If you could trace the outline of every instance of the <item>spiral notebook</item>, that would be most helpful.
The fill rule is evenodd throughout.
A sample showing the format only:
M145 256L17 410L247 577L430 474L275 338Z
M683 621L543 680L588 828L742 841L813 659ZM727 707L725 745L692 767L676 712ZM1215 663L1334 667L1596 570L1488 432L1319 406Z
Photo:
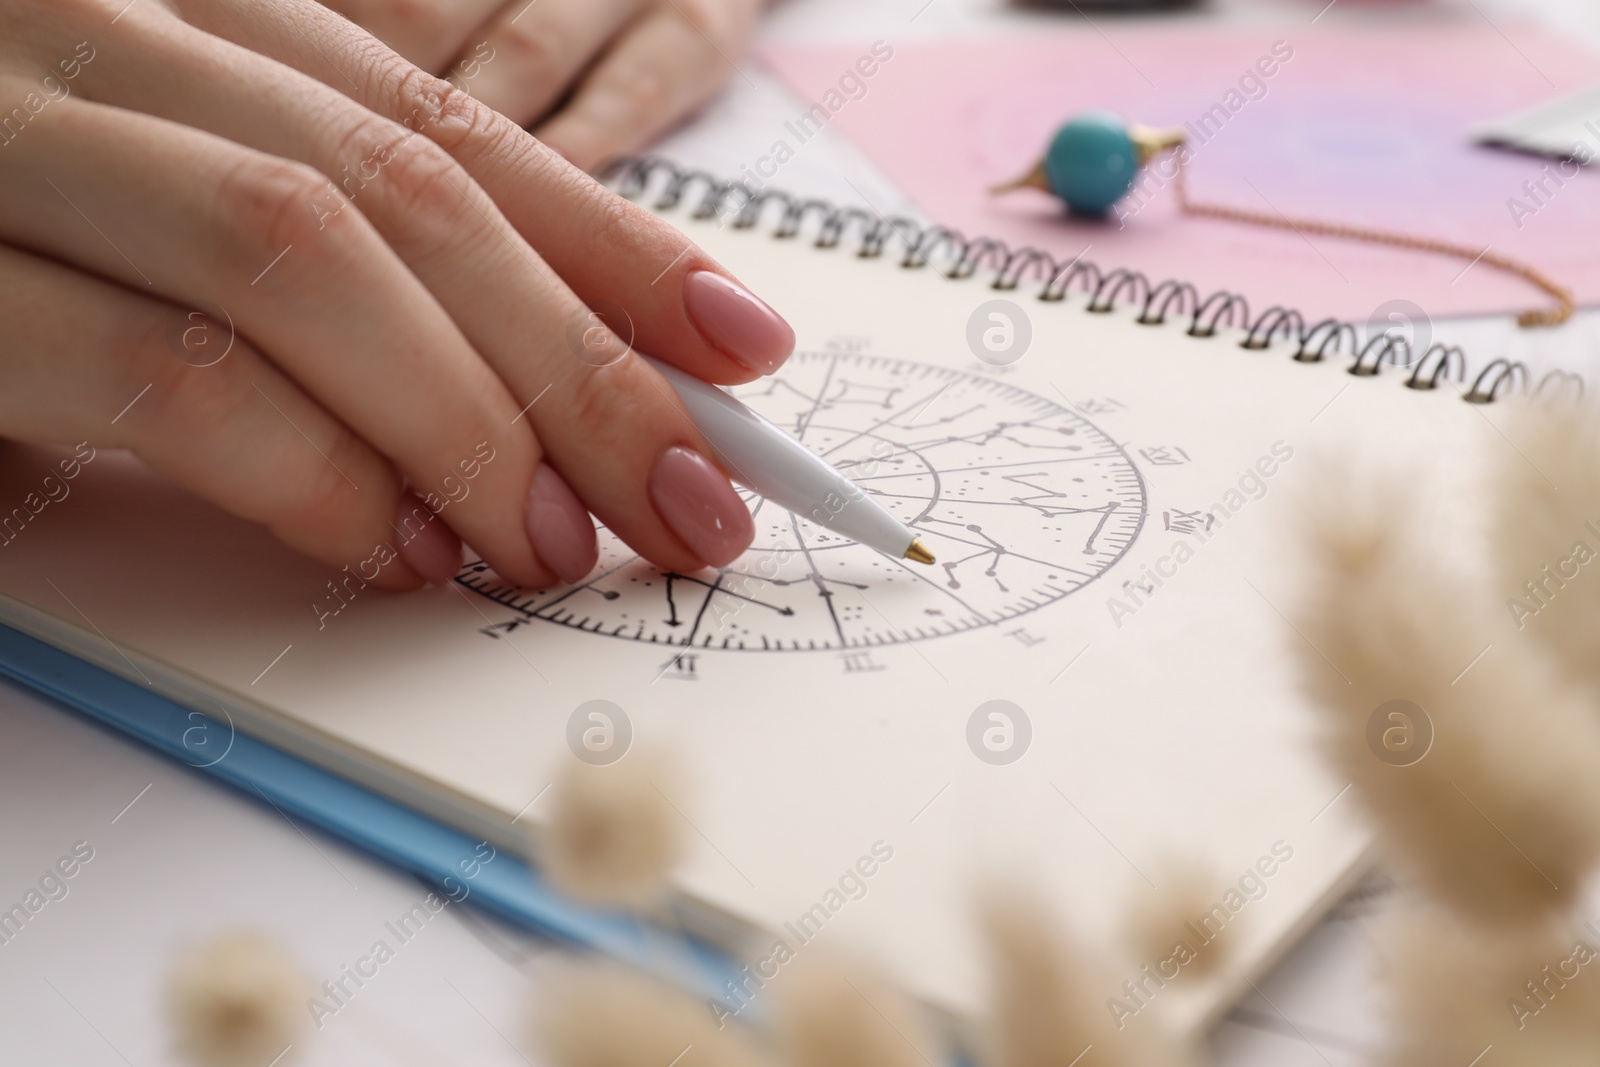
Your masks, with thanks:
M1418 490L1446 501L1466 491L1473 450L1500 446L1491 399L1516 387L1521 370L1501 362L1468 376L1461 353L1437 347L1413 361L1403 344L1274 309L1253 316L1243 299L1041 255L770 193L758 197L655 162L630 166L617 181L773 301L797 328L801 347L785 369L735 392L838 465L912 526L938 558L931 568L882 557L756 501L756 546L723 571L662 575L602 530L602 561L586 581L560 589L514 590L474 562L449 586L396 597L365 588L330 618L323 606L332 574L109 452L79 463L68 494L32 511L60 455L14 448L0 480L8 523L0 553L0 620L90 662L397 799L474 835L516 848L545 815L545 791L561 763L605 744L667 747L686 765L689 788L673 795L693 851L676 884L680 915L729 943L761 974L817 943L873 954L930 1003L969 1017L984 993L971 894L987 880L1029 880L1115 965L1104 1009L1198 1033L1361 873L1370 842L1340 782L1319 765L1308 745L1312 718L1293 680L1286 512L1316 478L1312 454L1374 441L1387 455L1437 454L1438 477ZM1185 869L1216 904L1191 920L1196 934L1216 943L1220 966L1155 983L1172 956L1129 937L1126 913ZM723 1010L742 1011L745 994L729 988Z

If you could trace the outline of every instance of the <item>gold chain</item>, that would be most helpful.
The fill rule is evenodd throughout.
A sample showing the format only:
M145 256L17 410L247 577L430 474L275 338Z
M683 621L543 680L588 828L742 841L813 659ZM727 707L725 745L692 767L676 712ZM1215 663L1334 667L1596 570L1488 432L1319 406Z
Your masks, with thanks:
M1226 206L1193 203L1189 198L1184 173L1184 152L1175 155L1174 191L1181 211L1186 214L1267 227L1293 230L1302 234L1310 233L1444 255L1484 264L1520 278L1551 296L1557 305L1544 309L1530 309L1518 314L1517 323L1524 327L1557 325L1567 320L1574 311L1574 299L1571 291L1555 282L1537 269L1485 248L1482 252L1453 242L1357 226L1302 219L1291 219L1282 215Z

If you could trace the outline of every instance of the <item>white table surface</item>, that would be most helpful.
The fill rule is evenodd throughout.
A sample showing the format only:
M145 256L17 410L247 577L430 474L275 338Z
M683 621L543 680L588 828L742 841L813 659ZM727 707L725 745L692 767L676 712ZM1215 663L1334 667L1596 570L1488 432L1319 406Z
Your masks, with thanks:
M180 947L208 933L247 925L281 941L319 983L367 952L385 924L426 895L423 885L288 819L280 813L14 686L0 683L0 909L11 907L74 842L88 841L95 857L70 881L67 897L50 903L0 951L0 1060L5 1064L69 1063L83 1067L162 1067L175 1063L162 1013L162 981ZM477 1067L539 1063L525 1030L530 1007L554 954L542 944L466 908L450 906L399 952L297 1052L308 1066L473 1064ZM1209 1046L1217 1063L1229 1067L1340 1067L1361 1062L1381 1037L1381 994L1371 978L1381 950L1368 920L1387 895L1377 878L1288 957L1214 1033ZM938 35L993 32L1052 17L973 0L789 0L779 3L762 32L772 39L860 39L863 34ZM796 102L753 62L743 62L729 89L697 122L672 136L658 150L675 159L726 174L760 153L773 115L788 116ZM1600 315L1591 310L1560 331L1525 333L1504 320L1453 320L1436 325L1436 336L1467 346L1479 364L1502 354L1527 361L1536 372L1559 366L1600 379ZM869 199L886 212L904 205L899 193L829 130L784 170L784 186L839 201ZM1600 48L1600 6L1578 0L1526 3L1461 0L1489 20L1537 16ZM1295 0L1240 0L1212 12L1216 19L1308 19L1323 5ZM1401 5L1342 1L1326 18L1373 18Z

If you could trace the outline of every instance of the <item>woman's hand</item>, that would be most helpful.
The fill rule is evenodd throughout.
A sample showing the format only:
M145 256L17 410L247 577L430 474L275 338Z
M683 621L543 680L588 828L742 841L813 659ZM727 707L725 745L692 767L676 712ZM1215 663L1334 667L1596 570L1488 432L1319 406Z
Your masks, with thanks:
M732 73L755 24L763 0L325 0L417 65L450 80L520 124L533 124L536 135L582 169L591 170L613 156L637 150L709 99Z
M782 320L673 229L604 190L509 120L401 58L355 26L310 0L0 0L0 437L130 448L169 477L333 567L348 565L389 589L451 578L464 540L507 580L532 587L582 577L597 559L592 513L654 564L679 571L730 562L752 538L751 517L664 382L590 313L603 303L637 347L714 382L739 383L776 368L789 354L794 336Z

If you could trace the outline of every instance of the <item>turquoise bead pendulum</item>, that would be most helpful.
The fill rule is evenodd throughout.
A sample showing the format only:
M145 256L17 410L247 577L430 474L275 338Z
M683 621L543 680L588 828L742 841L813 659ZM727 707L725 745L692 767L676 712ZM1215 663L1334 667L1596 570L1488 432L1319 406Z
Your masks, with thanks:
M1159 153L1183 144L1184 137L1182 129L1159 130L1127 123L1109 112L1095 111L1071 119L1056 131L1043 158L1025 176L991 189L994 194L1025 187L1038 188L1059 197L1073 213L1088 216L1102 216L1134 187L1140 168Z
M1021 188L1037 188L1060 198L1075 215L1102 217L1135 186L1141 168L1166 151L1178 149L1172 178L1177 206L1181 214L1224 220L1232 223L1295 231L1303 240L1308 232L1408 250L1448 256L1488 266L1519 278L1552 297L1553 306L1528 309L1517 316L1520 327L1556 325L1566 321L1576 308L1573 291L1529 264L1461 242L1309 218L1292 219L1277 213L1190 201L1184 188L1181 169L1186 161L1183 129L1162 130L1126 123L1111 113L1096 110L1070 119L1055 132L1043 158L1024 176L990 189L997 194Z

